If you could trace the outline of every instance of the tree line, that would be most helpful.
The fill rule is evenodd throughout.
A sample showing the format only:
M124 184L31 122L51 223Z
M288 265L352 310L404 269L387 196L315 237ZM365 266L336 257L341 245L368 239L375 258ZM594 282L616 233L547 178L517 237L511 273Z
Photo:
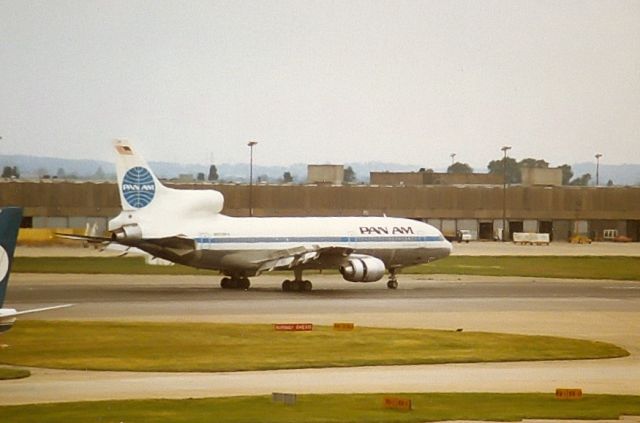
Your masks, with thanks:
M521 183L521 169L525 167L542 168L549 168L549 163L542 159L526 158L518 161L510 157L504 159L498 159L490 161L487 166L489 174L503 175L506 167L506 181L511 184ZM593 176L589 173L574 177L574 173L570 165L564 164L558 167L562 170L562 185L587 186L591 181ZM78 179L77 174L67 174L63 168L59 168L54 176L49 175L45 169L38 169L38 177L46 179ZM471 174L474 170L468 163L456 162L447 168L447 173L458 174ZM197 173L196 180L214 182L220 180L216 165L211 165L207 176L204 172ZM20 179L20 170L15 166L4 166L1 177L7 179ZM345 167L344 178L345 183L352 183L356 181L357 177L352 167ZM91 178L101 180L108 179L114 179L114 175L106 175L100 166ZM290 183L294 182L294 177L289 171L285 171L281 179L282 183ZM256 178L257 182L269 180L265 174ZM433 172L432 169L420 168L419 172ZM610 179L606 185L610 186L614 184Z
M507 183L516 184L522 182L521 175L521 169L526 167L529 168L549 168L549 163L542 159L526 158L518 161L508 156L506 159L498 159L490 161L487 166L489 174L505 175ZM586 173L580 176L574 177L574 173L570 165L564 164L557 167L562 170L562 185L587 186L592 178L591 173ZM473 168L466 163L456 162L448 167L447 173L473 173ZM607 185L612 185L613 181L609 181Z

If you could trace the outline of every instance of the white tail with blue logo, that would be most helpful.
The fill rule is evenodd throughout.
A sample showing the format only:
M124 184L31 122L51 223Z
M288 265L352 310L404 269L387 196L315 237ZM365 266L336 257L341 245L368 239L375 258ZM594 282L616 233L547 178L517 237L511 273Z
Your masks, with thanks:
M116 140L114 144L117 155L116 165L118 186L122 209L122 213L117 217L109 222L109 230L118 233L120 229L128 231L127 238L135 232L140 232L140 236L148 237L161 236L165 234L168 226L177 220L184 221L205 217L212 217L220 213L223 207L223 197L219 192L212 190L180 190L167 187L158 179L146 162L134 149L131 144L123 140Z

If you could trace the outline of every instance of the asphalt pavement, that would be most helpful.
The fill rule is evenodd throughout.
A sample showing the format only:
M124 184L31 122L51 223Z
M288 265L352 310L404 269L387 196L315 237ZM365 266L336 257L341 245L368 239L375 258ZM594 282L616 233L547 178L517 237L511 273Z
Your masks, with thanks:
M11 283L6 305L21 309L59 303L73 302L75 307L25 317L43 319L264 323L302 321L326 325L338 321L351 321L360 326L406 327L553 335L612 342L629 350L632 356L620 359L559 362L463 364L418 366L396 366L224 373L167 373L93 372L33 369L31 378L0 383L0 404L131 398L178 398L265 394L275 391L309 392L474 392L551 392L558 387L580 387L587 393L640 394L640 282L600 281L582 281L555 279L402 275L399 290L388 290L384 281L368 284L354 284L343 281L339 275L313 275L314 291L307 293L280 292L281 275L268 275L255 278L249 291L220 290L218 278L203 276L144 276L15 274Z

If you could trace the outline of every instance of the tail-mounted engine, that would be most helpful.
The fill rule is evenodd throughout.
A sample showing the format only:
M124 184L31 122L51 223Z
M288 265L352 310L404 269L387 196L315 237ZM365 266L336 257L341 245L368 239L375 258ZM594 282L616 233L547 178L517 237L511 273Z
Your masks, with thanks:
M136 241L142 239L142 231L139 225L135 224L131 224L120 227L112 232L112 238L117 241Z
M374 282L379 280L384 276L385 270L385 264L380 259L369 256L350 256L348 262L339 269L345 280L352 282Z

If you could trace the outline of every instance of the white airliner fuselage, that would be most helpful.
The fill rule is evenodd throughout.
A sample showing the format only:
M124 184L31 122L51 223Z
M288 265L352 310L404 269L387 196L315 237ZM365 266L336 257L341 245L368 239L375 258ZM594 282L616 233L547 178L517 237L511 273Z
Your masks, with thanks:
M359 217L241 218L222 215L223 196L215 190L179 190L166 187L155 176L146 163L126 141L116 141L115 146L118 156L117 162L118 184L123 209L120 215L110 221L111 242L138 248L156 257L194 267L218 270L228 276L222 280L223 288L249 288L248 276L258 275L264 271L289 269L294 271L295 280L283 282L283 290L310 290L311 282L300 279L304 269L339 269L345 279L352 282L373 282L381 279L388 270L390 277L388 288L397 288L396 271L402 267L428 262L448 256L452 246L435 227L416 220L386 217ZM84 237L89 240L107 242L106 238Z

